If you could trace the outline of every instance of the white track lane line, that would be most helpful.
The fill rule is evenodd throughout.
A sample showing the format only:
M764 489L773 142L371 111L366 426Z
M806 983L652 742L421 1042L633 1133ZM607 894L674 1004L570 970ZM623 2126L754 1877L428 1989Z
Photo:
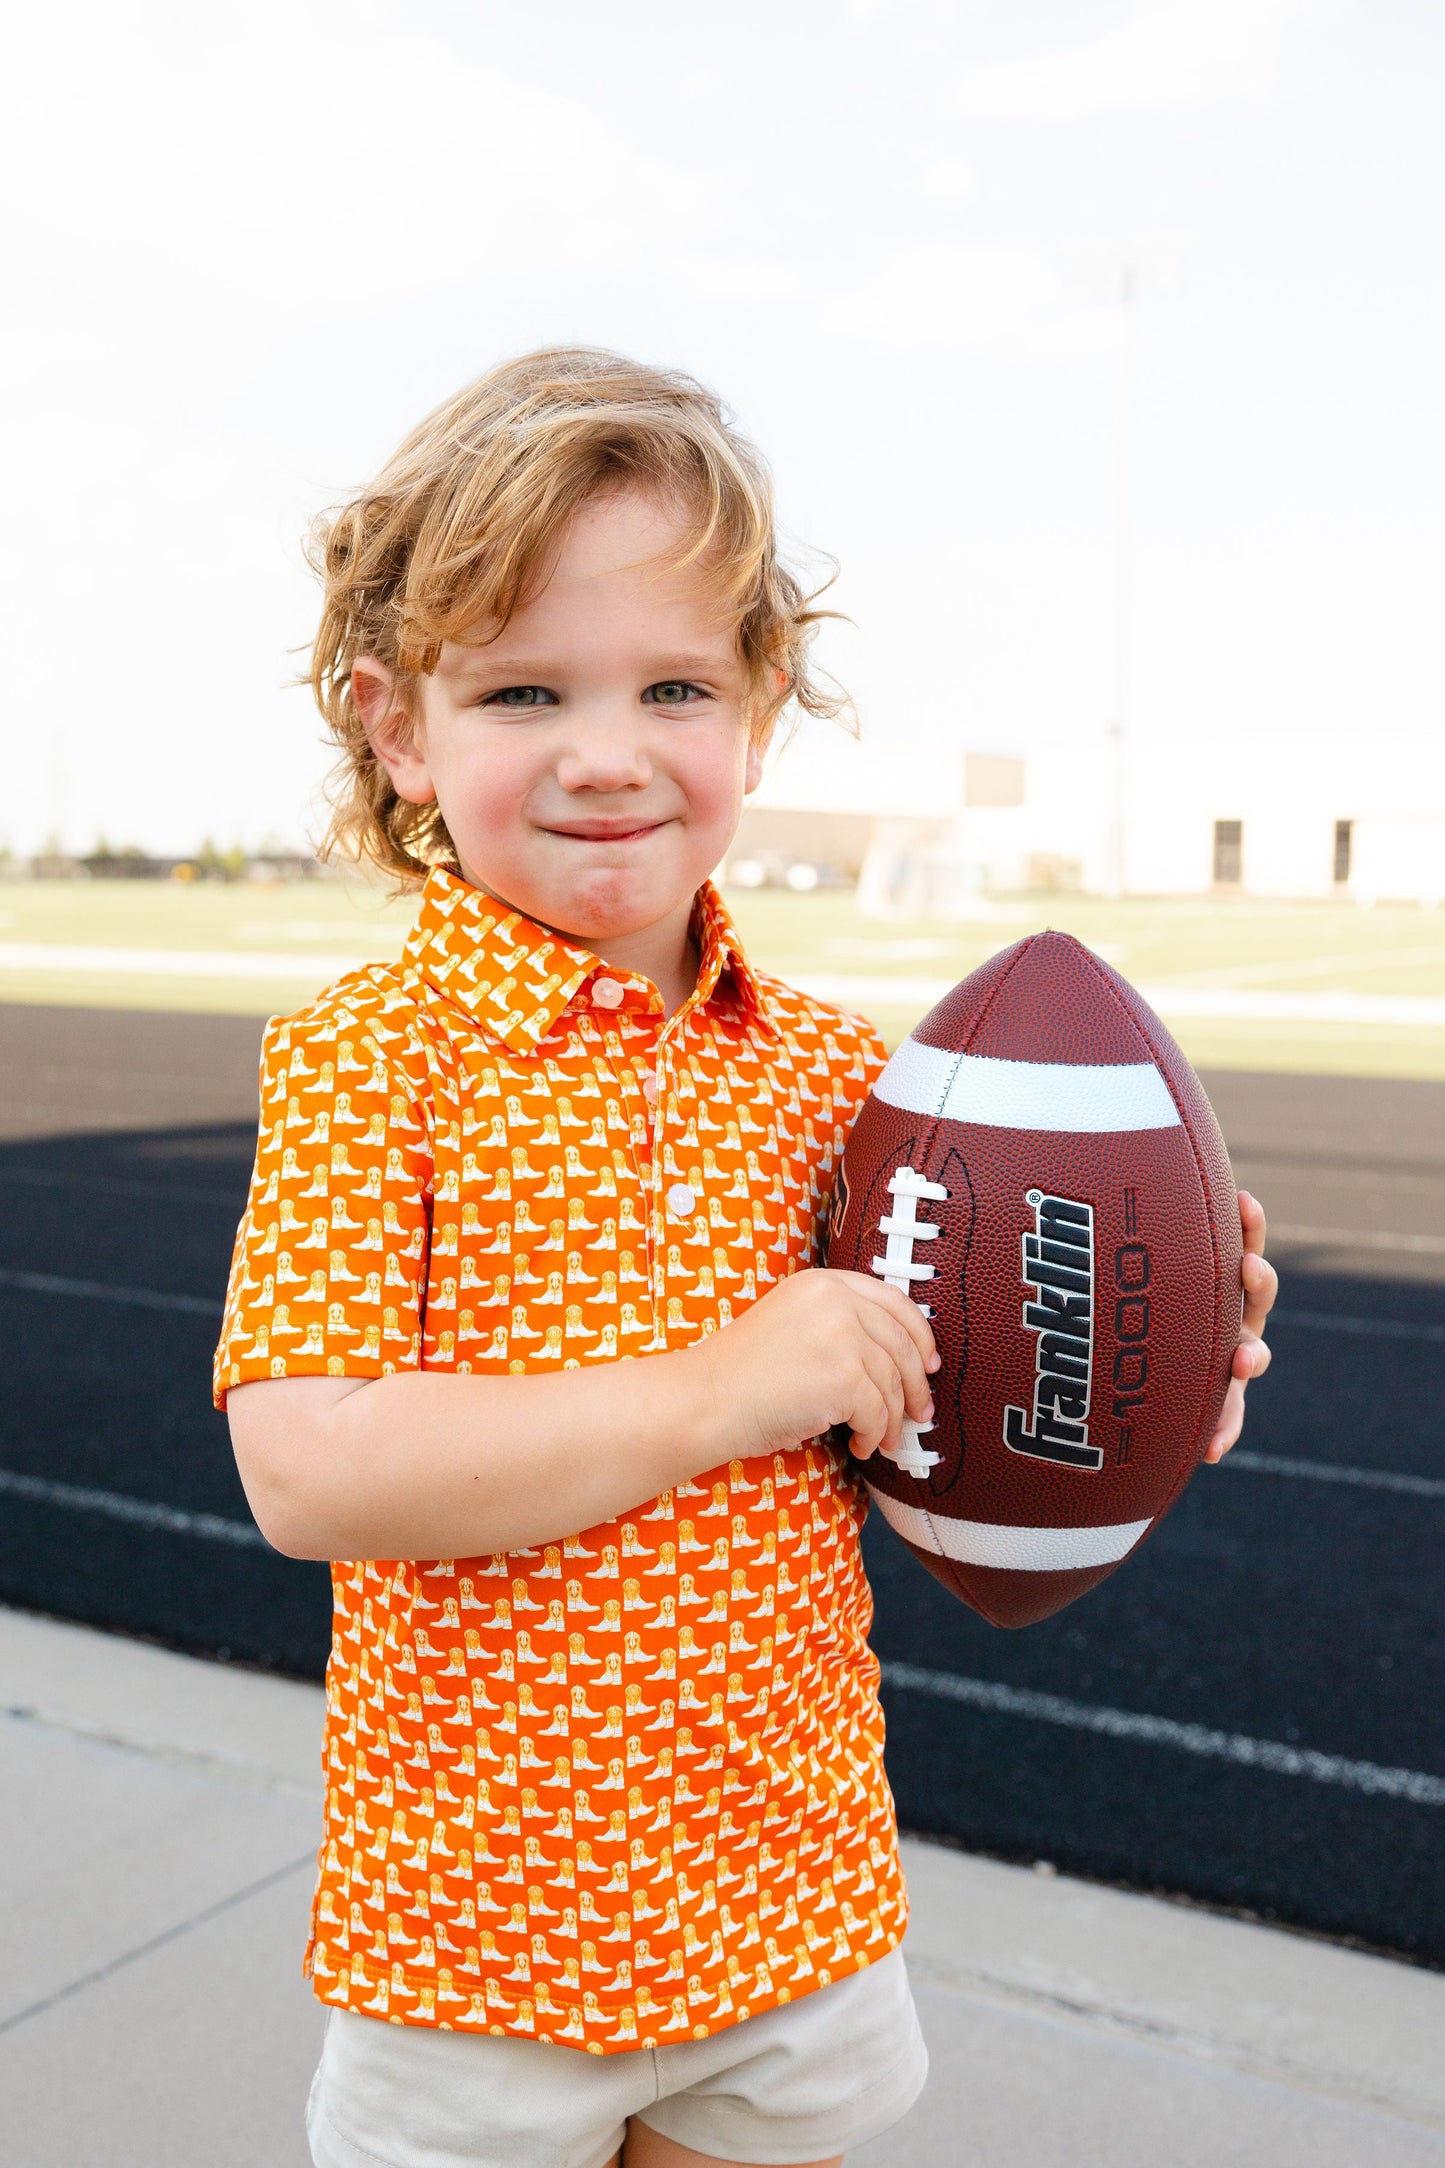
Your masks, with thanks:
M1445 1778L1322 1753L1279 1742L1075 1701L1062 1697L895 1662L882 1663L884 1685L963 1703L988 1711L1168 1748L1196 1755L1424 1805L1445 1805ZM140 1525L249 1547L268 1548L254 1524L147 1503L113 1494L0 1471L0 1492L94 1513Z
M221 1316L223 1304L203 1298L128 1288L46 1274L0 1269L0 1288L184 1311L191 1314ZM1370 1318L1305 1311L1274 1311L1270 1324L1338 1332L1354 1336L1381 1337L1445 1345L1445 1325Z
M1268 1231L1269 1239L1289 1244L1310 1245L1337 1248L1362 1248L1425 1254L1445 1254L1445 1236L1425 1233L1365 1232L1272 1223Z
M224 1205L237 1212L244 1200L237 1190L214 1190L185 1185L103 1177L90 1174L63 1174L9 1166L0 1168L0 1188L15 1187L80 1191L93 1196L144 1197L172 1203L195 1203Z
M885 1660L881 1667L884 1686L958 1702L986 1711L1167 1748L1248 1767L1427 1806L1445 1806L1445 1777L1323 1753L1282 1742L1080 1702L1054 1695Z
M127 1288L45 1274L0 1269L0 1289L9 1288L17 1291L132 1305L217 1318L222 1315L223 1305L219 1300L140 1289Z
M1417 1340L1434 1344L1445 1344L1445 1325L1370 1318L1305 1311L1284 1310L1271 1313L1270 1326L1281 1324L1309 1329L1327 1330L1354 1336L1375 1336L1403 1340Z
M1255 1453L1236 1448L1225 1456L1225 1463L1237 1469L1290 1478L1301 1478L1349 1486L1375 1489L1420 1497L1445 1499L1445 1481L1402 1473L1365 1469Z
M92 1513L140 1527L248 1547L269 1548L255 1524L207 1513L198 1513L136 1499L100 1489L65 1484L0 1469L0 1494L75 1511Z

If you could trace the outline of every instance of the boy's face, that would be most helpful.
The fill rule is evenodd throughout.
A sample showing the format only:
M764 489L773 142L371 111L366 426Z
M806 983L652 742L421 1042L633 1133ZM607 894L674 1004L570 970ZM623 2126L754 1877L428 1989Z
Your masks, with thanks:
M357 663L353 696L400 796L440 805L465 878L536 921L590 944L629 942L635 967L661 981L673 945L684 945L692 896L728 850L745 794L761 779L761 754L749 739L746 676L732 628L722 619L705 573L667 569L681 534L676 516L650 498L624 493L585 506L566 534L549 582L489 644L446 643L434 673L420 682L420 715L410 732L389 723L390 675L374 661Z

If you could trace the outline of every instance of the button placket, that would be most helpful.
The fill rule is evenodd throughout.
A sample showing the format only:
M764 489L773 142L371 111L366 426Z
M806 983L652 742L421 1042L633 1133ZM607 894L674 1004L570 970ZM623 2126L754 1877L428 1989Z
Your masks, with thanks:
M638 1186L648 1294L653 1324L652 1346L662 1345L662 1306L658 1299L658 1248L656 1234L658 1155L653 1104L644 1091L644 1081L657 1054L649 1055L637 1042L652 1020L647 1012L631 1011L626 1019L638 1036L629 1041L617 1021L605 1032L616 1084L626 1117L628 1153Z
M674 1106L674 1066L668 1057L687 1026L690 1003L669 1018L659 1034L653 1076L654 1125L652 1183L655 1240L653 1244L653 1295L659 1341L665 1338L664 1323L668 1298L667 1259L670 1242L670 1222L690 1219L700 1200L692 1185L666 1172L669 1145L681 1131L668 1125L668 1110Z
M650 1074L652 1089L648 1096L653 1148L650 1174L649 1263L656 1338L661 1345L666 1343L666 1311L668 1292L666 1265L668 1241L667 1218L663 1190L668 1094L667 1041L671 1018L659 1033Z

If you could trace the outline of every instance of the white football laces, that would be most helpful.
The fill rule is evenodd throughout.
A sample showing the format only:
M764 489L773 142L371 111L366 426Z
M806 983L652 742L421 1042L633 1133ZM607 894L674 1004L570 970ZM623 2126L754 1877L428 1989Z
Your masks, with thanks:
M889 1285L912 1298L912 1283L931 1280L937 1274L934 1264L914 1260L914 1243L937 1240L940 1232L938 1225L917 1219L917 1204L921 1199L947 1201L948 1189L924 1179L908 1166L897 1169L887 1185L895 1207L878 1221L878 1230L887 1237L886 1253L871 1260L872 1270ZM934 1429L931 1423L918 1424L905 1417L902 1424L902 1440L897 1450L881 1449L896 1466L920 1480L943 1458L920 1445L920 1435ZM928 1304L919 1303L925 1317L932 1314Z

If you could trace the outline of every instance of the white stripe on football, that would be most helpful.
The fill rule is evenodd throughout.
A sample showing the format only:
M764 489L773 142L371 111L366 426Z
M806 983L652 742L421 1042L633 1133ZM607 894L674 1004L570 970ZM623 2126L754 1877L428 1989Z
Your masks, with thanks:
M1179 1126L1180 1115L1166 1080L1154 1063L1087 1065L1027 1062L959 1054L909 1037L902 1042L873 1088L875 1096L899 1108L942 1119L1026 1131L1089 1133L1149 1130Z
M873 1503L900 1535L919 1549L963 1563L1030 1572L1061 1571L1116 1563L1126 1557L1153 1523L1148 1518L1128 1523L1081 1527L1023 1527L957 1519L914 1507L879 1489L872 1490Z

